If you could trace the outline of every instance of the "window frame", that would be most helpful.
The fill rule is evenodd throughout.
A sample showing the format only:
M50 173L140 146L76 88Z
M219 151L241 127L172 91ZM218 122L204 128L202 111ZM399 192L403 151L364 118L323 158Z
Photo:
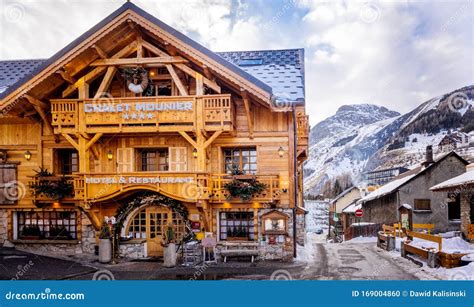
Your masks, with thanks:
M431 199L414 199L414 211L431 211ZM424 208L424 204L425 206L427 202L428 206L428 209ZM423 204L423 208L419 208L420 203L421 204Z
M219 217L218 226L219 241L257 241L258 235L255 226L255 213L252 211L220 211L218 217ZM245 226L246 232L246 236L228 236L229 226L230 226L235 230L240 226L241 230ZM230 215L239 216L239 218L233 219L229 219ZM244 214L249 216L247 218L243 218ZM243 221L247 223L246 225L243 225ZM229 221L232 221L232 225L229 224ZM225 216L225 218L222 217Z
M60 149L56 149L57 165L57 172L55 173L62 175L70 175L74 173L79 171L79 155L77 150L72 148L58 148ZM65 170L65 165L68 165L70 169L66 171ZM68 158L68 163L65 163L66 158ZM64 156L64 154L68 154L68 157ZM72 156L75 155L75 157Z
M169 171L170 167L170 153L168 147L159 147L155 148L137 148L136 151L137 152L136 157L136 168L140 172L165 172ZM144 153L152 153L154 152L156 156L154 159L156 160L154 164L155 170L147 170L144 166ZM165 153L165 159L166 163L160 163L161 157L158 153ZM159 169L164 166L164 169Z
M15 238L22 240L30 240L21 235L25 226L38 226L41 233L38 238L38 240L79 240L80 232L80 214L79 210L69 209L63 210L19 211L14 211L15 221ZM50 232L52 226L60 227L63 226L69 234L69 237L65 238L56 236L57 237L51 237Z
M256 146L244 146L240 147L222 147L223 167L223 173L230 174L230 170L228 168L227 158L230 158L231 164L230 166L233 167L234 165L235 156L234 151L239 151L239 170L244 170L245 174L252 175L256 175L258 172L258 151ZM245 151L254 152L254 155L250 154L248 157L250 161L246 163L250 166L250 170L243 168L243 157L244 159L243 152ZM255 157L255 162L251 162L250 159ZM227 155L227 151L231 151L231 156ZM255 165L254 170L253 171L251 165Z

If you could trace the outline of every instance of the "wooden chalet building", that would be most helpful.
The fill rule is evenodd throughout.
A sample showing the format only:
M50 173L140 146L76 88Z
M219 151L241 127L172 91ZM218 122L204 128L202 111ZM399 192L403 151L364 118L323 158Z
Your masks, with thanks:
M161 242L165 225L173 224L179 240L198 232L212 232L219 242L235 240L259 242L260 258L291 258L295 253L295 239L302 213L302 163L306 159L308 142L308 117L305 112L304 85L304 53L302 49L214 53L132 4L127 3L47 60L0 61L0 244L11 242L19 248L66 253L93 253L103 221L114 222L120 233L120 253L128 257L148 257L162 255ZM256 182L265 184L264 189L245 197L245 186L254 187Z

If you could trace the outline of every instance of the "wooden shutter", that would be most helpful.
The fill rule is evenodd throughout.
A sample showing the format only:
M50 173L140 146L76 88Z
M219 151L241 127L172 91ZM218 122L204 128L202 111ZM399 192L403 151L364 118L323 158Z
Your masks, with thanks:
M15 204L15 197L20 195L17 193L20 192L13 189L18 189L17 180L17 164L0 164L0 204Z
M134 156L134 149L132 148L118 148L117 151L117 172L120 173L128 173L133 172Z
M187 148L185 147L170 147L169 150L169 171L187 171Z

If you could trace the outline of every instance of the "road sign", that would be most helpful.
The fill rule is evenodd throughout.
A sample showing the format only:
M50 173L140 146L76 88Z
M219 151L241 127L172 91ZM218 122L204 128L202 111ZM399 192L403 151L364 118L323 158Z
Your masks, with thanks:
M357 209L355 212L355 216L358 217L362 217L363 215L363 210L361 209Z

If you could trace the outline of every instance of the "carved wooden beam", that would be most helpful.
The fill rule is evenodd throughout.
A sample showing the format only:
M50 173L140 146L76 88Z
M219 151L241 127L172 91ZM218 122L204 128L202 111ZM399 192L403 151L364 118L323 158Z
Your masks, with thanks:
M183 131L179 131L180 135L184 137L193 147L197 149L198 147L198 146L197 142L192 139L187 133Z
M103 94L107 92L110 85L114 76L117 71L117 68L114 66L112 66L107 68L107 71L100 85L94 98L97 99L103 96Z
M23 97L27 99L33 106L35 106L39 107L43 109L47 109L49 108L48 104L47 104L36 98L30 95L26 94Z
M54 130L51 124L51 120L50 119L47 115L45 111L46 110L48 109L48 105L40 100L32 96L28 95L24 95L24 96L30 103L34 108L36 111L40 116L46 126L46 127L48 131L51 135L54 135Z
M101 66L102 67L97 67L79 79L76 83L72 84L62 92L62 97L65 98L70 95L78 89L78 87L84 83L89 83L95 79L107 70L107 67ZM136 50L137 43L133 42L122 49L112 56L112 58L119 58L130 55L132 53Z
M56 72L56 73L60 75L64 80L70 84L74 84L77 80L74 78L68 73L63 69L61 69Z
M80 150L79 145L69 134L63 133L62 132L62 136L78 151Z
M92 66L110 66L114 65L118 66L129 65L157 64L183 63L188 61L179 56L160 56L162 57L138 58L117 58L103 59L99 59L95 61L90 64Z
M86 151L90 149L92 145L94 145L100 138L101 136L102 138L103 133L96 133L93 138L88 141L85 148Z
M253 139L254 128L252 116L253 115L250 110L250 106L251 104L246 91L245 91L241 89L241 92L243 100L245 110L248 124L249 134L249 138Z
M220 135L223 133L223 130L217 130L219 131L215 131L211 137L204 143L204 148L206 148L210 145L211 145L214 140Z
M105 59L105 58L109 58L108 54L101 48L97 45L96 44L92 45L92 49L93 47L94 49L100 58Z
M179 77L174 68L171 64L167 64L166 67L168 70L171 76L179 91L181 96L187 96L188 94L188 92L182 81Z
M143 41L143 46L148 50L154 53L159 56L168 56L168 54L157 47L146 41ZM189 67L184 64L174 64L177 68L181 70L188 75L194 78L195 78L196 74L196 71ZM220 87L216 82L204 77L203 76L203 80L204 84L218 93L221 93L221 89Z

